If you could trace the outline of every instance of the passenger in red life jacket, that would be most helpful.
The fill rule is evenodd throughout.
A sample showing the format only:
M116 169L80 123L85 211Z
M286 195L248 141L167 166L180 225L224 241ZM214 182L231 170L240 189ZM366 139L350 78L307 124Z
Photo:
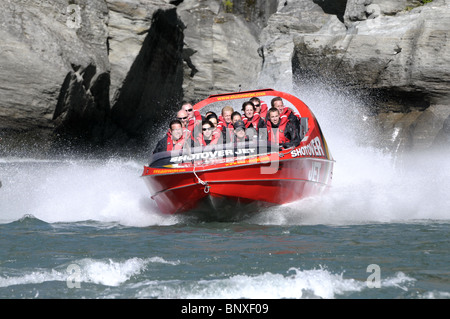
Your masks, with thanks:
M165 137L160 140L157 144L153 153L163 152L166 151L179 150L190 146L191 140L187 134L183 134L183 130L182 123L178 120L174 120L170 122L169 129Z
M217 115L213 112L207 112L210 114L206 116L206 120L211 122L212 123L214 128L213 133L214 138L217 139L218 144L219 143L222 143L222 133L219 127L218 126L218 119Z
M183 131L183 135L190 138L191 139L193 139L193 132L189 130L188 123L189 125L188 115L186 111L182 110L181 110L177 112L177 119L182 123Z
M299 135L292 123L293 122L288 121L287 117L280 117L279 109L272 107L268 112L268 116L269 120L267 122L268 141L272 143L279 143L279 150L285 149L298 146L300 144L300 140Z
M194 111L192 104L188 102L184 101L182 103L181 109L185 111L188 115L188 120L189 120L187 128L193 133L194 132L194 128L196 125L200 125L203 118L199 111Z
M250 139L254 140L258 138L258 134L264 132L264 130L260 131L261 128L266 128L265 122L261 118L259 114L255 114L255 107L252 102L248 101L243 103L242 108L244 115L243 120L246 126L247 130L246 132ZM259 136L260 139L265 140L268 138L264 133Z
M231 120L231 115L234 111L232 107L230 106L226 106L224 107L223 107L221 116L219 116L218 128L221 130L222 134L223 143L228 143L232 141L231 139L230 139L232 135L231 132L233 128L233 126Z
M231 122L234 124L236 121L241 120L242 120L242 116L241 113L240 113L236 111L232 113L231 118Z
M271 100L271 106L276 108L279 110L280 116L282 119L285 115L286 116L288 120L293 126L296 130L297 134L301 133L300 132L300 122L299 118L292 110L287 107L284 106L284 103L281 97L276 97Z
M249 100L254 104L255 108L255 114L259 114L261 118L265 121L267 120L267 116L268 108L266 103L262 102L259 98L255 97L253 97Z
M218 134L213 134L213 133L215 129L214 124L207 120L202 121L202 133L200 134L196 137L194 145L197 146L201 146L214 145L218 143L220 137L220 133Z
M188 128L189 120L189 118L187 112L183 110L181 110L177 112L177 118L182 124L183 128Z
M214 112L210 111L211 112L207 112L209 113L207 114L205 119L210 121L214 126L216 128L217 128L218 122L218 118L216 114Z
M242 116L239 112L235 111L231 113L231 121L226 130L225 129L225 134L222 134L223 141L221 142L226 143L231 143L233 140L234 142L234 127L233 125L236 121L241 120L242 120Z
M246 134L246 129L245 124L242 120L238 120L233 124L234 132L234 142L235 146L239 145L240 143L244 143L247 141L249 141L249 137Z

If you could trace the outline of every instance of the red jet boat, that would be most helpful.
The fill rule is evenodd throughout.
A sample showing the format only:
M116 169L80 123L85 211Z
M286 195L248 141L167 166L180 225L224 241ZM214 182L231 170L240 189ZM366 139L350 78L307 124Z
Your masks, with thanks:
M212 95L193 106L195 110L213 110L219 115L223 106L228 105L239 111L242 103L256 96L264 103L270 104L272 97L282 97L285 106L295 111L300 119L300 145L294 148L279 150L278 145L250 142L238 147L232 143L181 150L153 154L149 165L144 167L142 176L154 200L161 211L168 214L191 213L201 213L210 218L226 218L258 211L262 208L294 202L303 198L320 194L329 187L332 179L334 161L315 116L305 103L291 94L269 89Z

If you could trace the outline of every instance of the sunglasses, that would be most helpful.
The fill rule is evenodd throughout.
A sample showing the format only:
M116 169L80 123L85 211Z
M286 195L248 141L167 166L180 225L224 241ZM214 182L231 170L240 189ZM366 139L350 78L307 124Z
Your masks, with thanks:
M202 128L203 131L212 130L214 129L210 127L208 128Z
M185 120L189 117L179 117L176 119L181 120Z
M255 107L260 107L260 104L254 104Z
M192 107L191 109L187 109L184 111L188 112L192 112L193 111Z

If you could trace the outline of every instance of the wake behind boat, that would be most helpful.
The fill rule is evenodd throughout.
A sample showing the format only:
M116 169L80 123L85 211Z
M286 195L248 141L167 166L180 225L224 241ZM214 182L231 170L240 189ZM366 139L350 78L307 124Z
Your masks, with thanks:
M240 144L228 143L196 147L153 154L149 165L144 167L142 176L156 204L163 213L176 214L191 212L201 212L211 217L229 217L237 213L254 212L262 208L294 202L303 198L320 194L328 188L332 179L334 161L331 155L319 125L313 113L301 100L290 94L270 89L212 95L195 105L193 110L215 110L226 104L236 103L236 105L253 97L257 97L262 100L280 97L295 111L300 119L300 144L294 148L281 149L278 144L260 140L248 141Z

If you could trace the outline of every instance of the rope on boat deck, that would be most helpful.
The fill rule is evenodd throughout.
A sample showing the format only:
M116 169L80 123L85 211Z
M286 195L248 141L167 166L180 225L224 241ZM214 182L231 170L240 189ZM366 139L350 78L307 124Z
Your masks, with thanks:
M197 179L200 184L205 186L204 191L205 193L209 193L210 185L209 187L208 183L199 178L195 171L196 166L194 166L193 172Z

